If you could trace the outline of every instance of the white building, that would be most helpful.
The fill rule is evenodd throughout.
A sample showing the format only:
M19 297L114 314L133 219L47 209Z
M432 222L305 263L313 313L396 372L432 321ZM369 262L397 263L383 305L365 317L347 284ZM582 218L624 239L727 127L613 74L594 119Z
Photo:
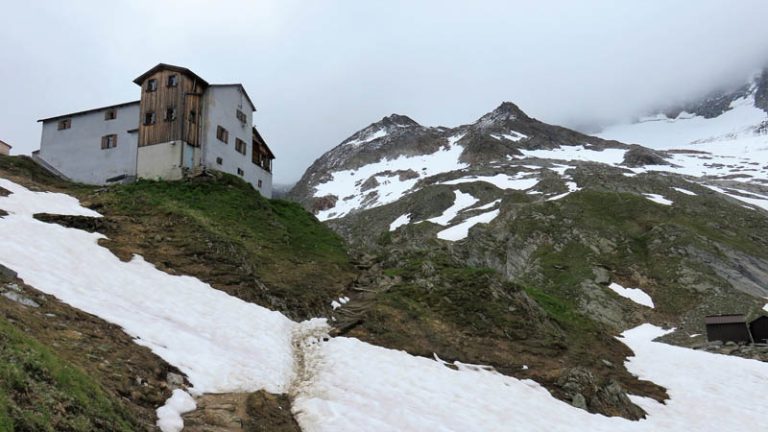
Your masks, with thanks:
M0 155L9 155L11 150L12 146L0 140Z
M71 180L91 184L104 184L129 181L138 178L175 180L209 169L240 176L267 197L272 195L272 162L275 157L252 123L255 106L241 84L210 84L186 68L165 64L159 64L133 81L142 88L140 100L42 119L41 149L32 154L35 159L50 170Z

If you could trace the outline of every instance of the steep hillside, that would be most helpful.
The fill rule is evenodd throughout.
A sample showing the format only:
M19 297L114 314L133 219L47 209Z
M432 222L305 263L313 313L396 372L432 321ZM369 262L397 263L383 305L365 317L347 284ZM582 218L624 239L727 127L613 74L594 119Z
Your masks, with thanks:
M560 397L592 411L633 417L641 414L626 401L604 396L611 387L662 398L664 393L636 381L619 366L626 352L612 342L612 336L645 322L677 328L664 339L687 347L704 341L704 315L726 313L760 314L768 296L765 280L768 276L768 191L762 183L768 169L743 158L737 161L740 168L754 167L752 181L734 181L731 171L739 167L711 163L712 156L690 151L660 151L587 136L532 119L508 102L471 124L454 128L426 128L411 122L392 130L392 116L365 128L316 161L291 194L349 241L356 253L371 257L368 270L334 314L341 332L390 347L489 365L510 375L535 379ZM521 310L538 311L537 326L519 324ZM582 373L591 377L591 385L575 384Z
M519 197L489 205L474 203L474 196L493 198L494 186L460 183L440 205L454 208L423 223L386 224L380 236L372 224L372 240L354 243L363 252L352 267L338 238L294 205L265 200L233 178L200 178L178 183L147 183L100 189L67 184L38 174L27 159L0 158L0 231L3 235L0 262L11 276L4 286L0 304L10 326L2 334L37 340L59 360L26 367L27 379L3 393L4 422L24 431L30 395L40 395L62 426L76 422L80 430L129 428L150 430L155 422L164 432L193 431L303 430L324 431L394 430L507 431L512 424L528 430L675 431L688 427L704 431L747 429L760 421L765 403L743 404L739 397L757 395L768 383L765 363L684 349L652 341L671 332L646 323L621 332L583 312L579 303L542 283L511 279L491 266L475 265L458 244L435 236L434 224L449 224L468 202L488 210L496 205L525 204ZM324 288L305 280L301 289L280 286L279 265L258 254L271 274L247 265L245 249L259 252L258 247L272 247L285 266L313 278L318 276L301 265L311 260L330 268L324 282L341 283L354 277L351 286ZM611 285L607 288L634 299L640 322L662 319L648 309L657 298ZM216 272L219 245L240 260L223 274ZM58 365L83 371L76 387L57 380ZM558 263L551 267L578 280L580 268L564 268ZM273 246L273 229L281 229L283 245ZM307 314L327 315L330 319L290 319ZM10 362L0 357L0 370L18 360L12 349ZM196 228L195 233L174 227L175 220ZM566 201L585 193L582 189L554 201ZM578 165L569 175L581 185ZM386 207L357 212L335 223ZM86 388L92 398L71 397ZM596 284L605 283L605 273L596 272ZM148 258L128 255L139 248ZM468 239L475 236L480 226L470 229ZM296 211L280 212L281 205Z
M329 303L352 281L356 274L341 239L294 203L263 199L249 186L231 176L199 178L191 182L164 183L146 182L106 189L68 183L50 175L26 157L0 157L0 177L39 191L65 192L78 197L103 214L101 218L36 213L37 220L108 235L101 243L127 262L137 253L169 274L194 275L235 296L276 309L298 319L317 316L330 309ZM4 317L0 334L8 343L0 355L0 370L8 378L0 392L0 430L156 430L155 410L164 404L172 389L186 384L182 373L146 348L136 344L122 329L47 296L14 277L7 276L0 281L0 309ZM214 422L241 414L249 430L265 430L294 421L282 405L286 402L268 395L231 396L242 404L242 414L216 410L224 402L205 404L189 423L205 430ZM13 195L0 188L0 196ZM30 242L29 248L41 247Z

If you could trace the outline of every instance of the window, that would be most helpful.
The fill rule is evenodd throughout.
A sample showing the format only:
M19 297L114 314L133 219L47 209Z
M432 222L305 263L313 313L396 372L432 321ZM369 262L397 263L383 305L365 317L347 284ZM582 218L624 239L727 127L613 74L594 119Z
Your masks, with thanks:
M155 92L157 89L157 80L155 79L150 79L147 81L146 92Z
M171 107L166 110L164 121L174 121L176 118L176 112L175 108Z
M241 168L237 168L237 174L240 176L244 176L244 172Z
M216 158L216 162L218 165L222 165L223 163L223 159L220 157L218 157Z
M242 111L238 109L236 112L236 116L239 121L244 124L247 122L247 118L246 115Z
M220 126L217 126L217 139L225 143L228 143L228 131L224 128Z
M246 143L237 137L235 143L235 147L236 151L244 155L246 154Z
M71 119L69 118L61 120L58 123L58 130L62 130L71 128Z
M167 81L167 87L176 87L178 84L178 76L174 74L175 75L169 75Z
M189 121L192 123L196 123L197 119L197 114L195 110L190 110L189 115Z
M117 118L117 110L115 109L110 109L106 111L104 117L105 121L113 120Z
M150 112L146 112L144 116L144 125L152 125L156 123L156 117L155 112L151 111Z
M113 134L101 137L101 149L103 150L108 149L115 148L117 143L117 135Z
M257 182L257 186L258 188L262 188L262 181L260 178Z

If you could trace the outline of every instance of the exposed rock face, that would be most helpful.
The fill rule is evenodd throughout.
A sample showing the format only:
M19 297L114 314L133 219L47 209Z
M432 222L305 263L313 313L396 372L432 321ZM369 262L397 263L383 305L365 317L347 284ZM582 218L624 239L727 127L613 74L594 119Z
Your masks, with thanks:
M629 150L625 153L623 164L630 167L637 167L649 165L668 165L669 163L661 153L638 145L632 145Z
M645 417L645 413L638 407L631 402L621 384L613 380L602 382L590 371L582 367L576 367L565 370L559 378L558 383L565 394L567 400L570 400L573 406L594 412L608 412L632 419L640 419Z

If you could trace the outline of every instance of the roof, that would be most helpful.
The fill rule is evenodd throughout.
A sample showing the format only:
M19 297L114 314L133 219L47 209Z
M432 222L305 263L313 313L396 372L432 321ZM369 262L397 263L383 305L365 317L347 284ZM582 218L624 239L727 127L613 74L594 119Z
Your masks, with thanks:
M255 126L253 127L252 127L254 139L255 137L266 149L270 158L271 159L275 159L275 155L274 154L266 143L265 141L258 131Z
M729 314L727 315L719 315L709 316L705 317L705 324L709 325L712 324L745 324L746 322L745 316L742 314Z
M248 101L251 105L253 109L253 111L256 111L256 107L255 105L250 98L247 92L242 84L237 83L235 84L214 84L209 86L212 87L239 87L242 92L245 96Z
M159 63L132 81L138 85L141 85L146 78L151 75L160 70L168 70L175 71L182 74L192 77L199 81L205 86L209 86L209 83L198 75L186 68L169 64L163 63Z
M768 316L764 315L760 315L762 316L759 316L750 322L752 323L759 322L757 321L768 319Z
M42 119L36 120L39 122L44 122L57 119L82 115L94 112L103 111L109 109L118 108L135 104L139 104L141 102L137 100L118 104L80 111L72 113L64 114Z
M9 144L1 140L0 141L0 145L3 145L9 148L9 149L13 147Z

